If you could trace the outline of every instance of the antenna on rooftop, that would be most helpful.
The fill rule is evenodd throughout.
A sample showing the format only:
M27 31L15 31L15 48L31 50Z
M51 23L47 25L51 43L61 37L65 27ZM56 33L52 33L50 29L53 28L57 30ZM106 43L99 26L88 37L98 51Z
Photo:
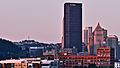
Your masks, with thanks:
M30 40L30 36L28 36L28 40Z

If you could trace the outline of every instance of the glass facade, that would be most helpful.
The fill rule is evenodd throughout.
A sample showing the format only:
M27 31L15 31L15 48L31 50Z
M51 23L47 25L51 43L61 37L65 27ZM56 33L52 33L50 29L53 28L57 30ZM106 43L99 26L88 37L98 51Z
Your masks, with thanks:
M82 50L82 4L80 3L65 3L64 6L64 48L76 48L78 51L79 52L83 51Z

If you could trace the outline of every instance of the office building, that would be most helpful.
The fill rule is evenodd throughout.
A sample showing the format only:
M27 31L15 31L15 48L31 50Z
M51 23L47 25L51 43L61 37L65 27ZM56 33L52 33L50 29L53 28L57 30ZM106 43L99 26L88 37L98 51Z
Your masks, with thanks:
M87 45L87 49L84 49L88 51L88 53L90 53L90 49L91 49L93 45L93 40L94 42L92 32L92 27L86 27L84 30L84 43L86 47Z
M88 45L88 31L87 26L84 30L84 41L85 45Z
M113 68L114 64L114 48L102 46L98 48L97 51L97 55L78 55L80 56L72 55L65 55L59 56L59 59L64 62L63 63L62 66L63 64L62 68L73 68L75 66L79 66L86 67L90 68L89 67L90 64L94 64L98 67L105 67L105 68L109 67Z
M106 45L114 48L115 49L115 53L113 54L115 54L115 58L118 59L120 59L120 53L119 55L120 50L120 46L118 46L118 37L115 35L111 35L107 37L106 41Z
M78 52L81 52L82 50L82 3L65 3L64 6L64 25L63 29L64 27L63 32L64 46L64 48L76 48Z
M92 35L90 38L89 36L88 45L88 54L93 55L94 55L94 39Z
M108 66L112 66L112 68L113 68L114 64L115 57L114 54L114 48L110 47L102 46L98 48L97 51L97 66L102 67L100 66L105 66L103 67Z
M98 24L93 33L94 35L94 45L101 45L99 44L103 45L107 37L107 30L106 30L100 26L99 21Z
M94 40L94 53L95 55L97 51L97 47L98 49L102 44L103 46L105 42L107 37L107 30L101 27L98 21L98 24L94 31L93 30Z
M84 30L84 42L87 46L88 44L89 38L93 36L92 33L92 27L86 27Z
M43 51L44 47L30 47L29 50L30 57L39 57L43 55Z

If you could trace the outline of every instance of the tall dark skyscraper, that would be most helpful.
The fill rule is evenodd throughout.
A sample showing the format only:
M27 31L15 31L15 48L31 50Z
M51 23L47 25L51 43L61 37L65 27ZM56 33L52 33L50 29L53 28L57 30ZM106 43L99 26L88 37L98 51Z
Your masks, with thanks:
M64 28L63 33L64 31L63 35L64 33L63 37L64 39L63 38L64 42L63 40L64 46L64 48L76 48L78 52L81 52L82 50L82 3L65 3L64 6Z

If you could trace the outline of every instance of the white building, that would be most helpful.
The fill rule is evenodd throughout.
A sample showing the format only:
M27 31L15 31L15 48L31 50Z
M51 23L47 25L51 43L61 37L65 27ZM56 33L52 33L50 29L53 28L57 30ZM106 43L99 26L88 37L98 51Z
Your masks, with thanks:
M114 62L114 68L120 68L120 62Z

